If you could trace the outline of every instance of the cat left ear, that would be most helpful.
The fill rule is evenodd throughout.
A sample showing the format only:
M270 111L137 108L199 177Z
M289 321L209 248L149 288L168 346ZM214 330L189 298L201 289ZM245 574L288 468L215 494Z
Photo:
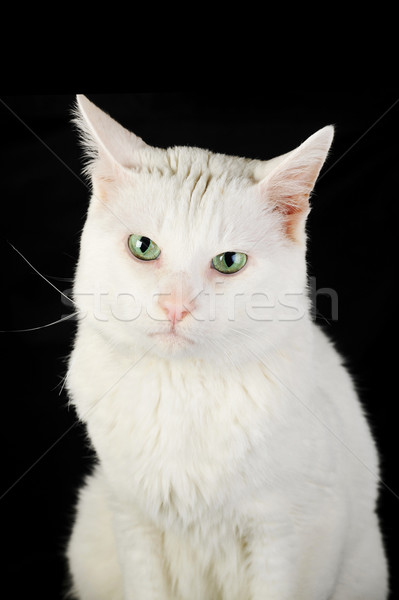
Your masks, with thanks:
M87 163L86 170L94 179L96 175L105 180L108 172L108 179L112 179L111 172L118 172L128 169L137 168L139 164L138 150L148 147L142 139L126 129L84 96L79 94L76 99L75 121L80 131L82 143L86 153Z
M267 202L271 209L280 212L285 233L292 240L298 242L304 242L305 236L305 221L309 211L309 198L321 169L326 159L334 134L334 126L326 126L315 133L296 149L281 157L276 167L270 171L258 185L262 196Z

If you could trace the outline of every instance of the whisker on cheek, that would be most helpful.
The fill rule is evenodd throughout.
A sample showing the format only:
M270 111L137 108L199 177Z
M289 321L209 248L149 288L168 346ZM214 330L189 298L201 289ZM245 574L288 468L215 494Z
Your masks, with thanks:
M50 327L75 317L79 314L77 310L76 312L49 323L43 325L30 328L21 329L7 330L0 330L0 333L19 333L35 331Z

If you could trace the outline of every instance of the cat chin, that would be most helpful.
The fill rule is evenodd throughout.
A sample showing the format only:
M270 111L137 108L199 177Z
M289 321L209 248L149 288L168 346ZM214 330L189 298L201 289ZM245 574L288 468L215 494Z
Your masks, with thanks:
M154 333L149 336L153 344L150 349L152 354L164 360L171 361L187 360L201 363L204 368L208 366L212 369L216 369L225 367L227 359L229 365L235 369L239 369L245 361L242 353L235 355L230 353L228 349L223 349L212 343L203 339L197 340L191 339L182 335L168 332L166 333ZM251 359L251 355L247 358Z
M150 334L151 339L155 341L154 352L163 356L191 354L191 351L194 344L193 340L179 333L172 331L160 332Z

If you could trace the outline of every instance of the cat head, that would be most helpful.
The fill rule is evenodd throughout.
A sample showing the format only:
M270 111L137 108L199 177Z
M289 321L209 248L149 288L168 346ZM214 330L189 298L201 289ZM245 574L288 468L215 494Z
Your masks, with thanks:
M81 310L81 315L115 347L137 349L173 359L191 357L215 361L222 357L236 364L280 349L289 341L302 334L308 318L308 300L306 290L306 245L305 224L309 209L309 197L332 142L333 127L328 126L318 131L293 151L268 161L253 160L216 153L193 147L154 148L127 130L83 96L77 96L76 119L86 153L85 173L90 177L93 192L83 233L73 298Z

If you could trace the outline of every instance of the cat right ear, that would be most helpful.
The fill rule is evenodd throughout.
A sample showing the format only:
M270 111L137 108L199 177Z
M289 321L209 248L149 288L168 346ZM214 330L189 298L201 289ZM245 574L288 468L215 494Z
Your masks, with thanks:
M334 126L326 126L312 135L296 149L280 157L269 162L277 165L258 183L261 196L267 201L270 208L280 214L281 222L284 232L291 241L305 243L305 221L310 208L309 198L323 164L326 159L334 134Z
M138 151L148 147L142 139L126 129L84 96L80 94L76 96L76 105L74 113L74 121L80 131L80 137L85 153L86 162L85 173L92 177L94 188L96 183L106 182L110 183L125 170L137 169L140 165Z

